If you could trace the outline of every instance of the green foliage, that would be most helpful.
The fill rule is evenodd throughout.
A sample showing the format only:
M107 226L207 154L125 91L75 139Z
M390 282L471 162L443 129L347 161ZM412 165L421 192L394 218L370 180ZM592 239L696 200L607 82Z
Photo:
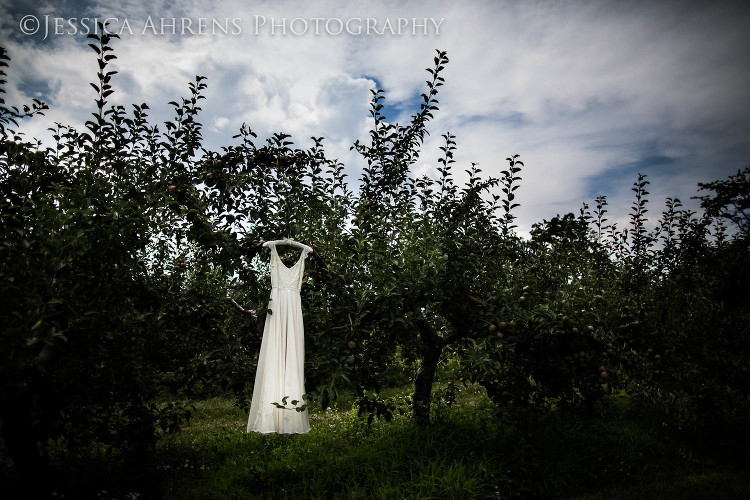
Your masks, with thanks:
M0 294L5 305L2 314L2 427L6 448L23 478L46 460L51 443L62 443L71 455L98 445L114 456L140 460L153 451L160 433L176 431L190 414L189 407L172 404L160 407L154 400L165 388L182 386L167 381L181 370L176 364L196 354L180 355L188 337L193 345L203 332L217 329L225 314L210 287L191 287L199 271L188 271L188 251L182 239L182 228L191 215L182 202L178 179L199 143L201 129L193 120L203 83L191 85L191 97L178 106L175 122L167 122L165 135L147 124L146 104L134 106L130 117L120 105L107 108L107 100L113 92L110 81L115 72L106 70L113 58L110 35L91 35L99 64L96 110L83 133L59 124L52 130L55 144L44 150L3 129L0 150L2 260ZM3 110L5 123L21 116Z
M368 428L373 422L374 418L383 419L387 422L391 422L395 411L402 415L407 414L407 409L410 404L410 398L403 398L403 397L383 399L376 394L371 395L364 391L363 394L356 399L355 403L358 418L366 421Z
M709 217L719 217L728 219L736 225L746 239L750 231L750 165L743 170L723 181L716 181L698 184L700 191L713 191L714 195L705 195L697 197L701 202L701 206Z
M43 115L43 110L48 109L48 105L37 99L33 99L31 105L23 105L20 109L15 106L7 107L4 95L7 93L4 87L7 82L5 79L7 75L4 68L8 67L10 59L6 49L0 46L0 136L6 139L10 131L6 128L10 125L18 126L19 120L37 115Z

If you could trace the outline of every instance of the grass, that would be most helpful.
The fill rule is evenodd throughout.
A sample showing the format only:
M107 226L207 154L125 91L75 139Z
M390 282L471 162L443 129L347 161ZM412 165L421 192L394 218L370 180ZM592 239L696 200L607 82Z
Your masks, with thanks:
M719 454L700 455L684 443L654 430L629 412L627 401L618 401L601 415L575 420L550 413L542 415L500 413L479 386L461 388L452 407L437 403L430 428L417 428L408 416L395 412L391 422L376 420L370 425L356 414L352 399L342 399L326 411L311 410L311 432L306 435L262 435L245 433L247 413L234 406L228 397L195 402L194 416L182 432L162 438L155 455L124 468L99 456L61 465L58 474L69 477L67 490L56 498L162 498L175 500L280 498L359 499L563 498L574 500L657 498L661 499L750 498L750 484L742 472L748 461L736 466ZM408 388L388 390L379 396L386 398L408 394Z
M607 489L587 495L572 497L568 500L612 500L669 499L692 500L721 499L745 499L750 497L750 486L747 481L747 477L738 472L710 472L704 473L689 474L669 480L654 481L654 482L613 489Z
M184 480L172 481L167 498L262 498L301 496L305 498L441 498L474 498L492 489L482 478L490 465L471 451L457 449L472 444L455 440L444 440L436 429L417 429L408 417L395 414L391 422L374 421L371 426L357 417L351 401L340 401L331 409L311 413L311 433L300 436L261 435L243 433L247 416L226 400L216 399L197 404L196 419L182 433L163 442L161 452L171 456L192 454L200 463L186 459L193 480L187 489ZM467 408L475 402L476 396L467 393L463 398ZM445 419L435 425L445 430L451 426L450 420Z
M311 433L299 436L245 434L246 414L226 399L215 399L196 403L195 417L182 433L165 439L159 446L161 489L167 499L335 498L362 498L389 499L562 497L579 500L611 498L750 498L750 485L738 470L693 456L683 445L651 431L621 408L614 408L607 417L575 422L552 416L528 416L529 421L519 425L498 414L479 387L462 389L453 408L438 407L432 427L419 430L407 416L395 415L391 422L375 420L369 427L352 408L352 400L340 401L329 410L311 412ZM393 391L384 397L397 395L399 391Z

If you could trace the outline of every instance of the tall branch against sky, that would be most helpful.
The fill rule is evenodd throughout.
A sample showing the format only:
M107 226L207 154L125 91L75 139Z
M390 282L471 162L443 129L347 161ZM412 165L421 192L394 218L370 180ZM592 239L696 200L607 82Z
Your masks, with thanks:
M750 79L742 48L750 46L750 7L731 1L542 2L472 1L463 3L415 1L244 2L136 1L116 5L99 0L32 4L18 0L0 0L0 41L18 66L8 86L10 101L21 102L37 97L50 105L51 120L80 127L90 115L91 90L86 81L92 61L86 57L86 30L95 29L93 18L106 19L122 36L116 45L118 74L111 82L122 102L148 102L154 117L167 119L169 108L161 105L198 74L208 77L204 114L206 147L220 146L246 122L262 136L284 131L305 147L311 137L325 137L328 150L346 165L351 179L358 179L363 163L349 147L369 130L369 88L384 88L387 120L405 122L419 108L420 65L437 47L452 54L439 114L433 122L415 173L437 176L440 136L449 129L457 140L456 162L468 166L472 162L497 175L509 154L521 153L527 165L524 187L517 192L519 233L526 234L534 221L577 210L580 200L607 194L613 220L626 220L630 193L626 186L642 171L651 181L653 203L662 204L668 196L689 200L699 182L725 177L748 164L750 115L743 105ZM19 127L29 138L50 136L38 122L27 121Z

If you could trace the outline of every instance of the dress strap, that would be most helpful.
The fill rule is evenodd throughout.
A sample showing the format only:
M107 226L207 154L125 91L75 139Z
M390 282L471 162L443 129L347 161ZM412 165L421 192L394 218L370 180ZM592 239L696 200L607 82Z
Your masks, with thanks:
M271 260L273 260L275 255L277 259L279 257L278 252L274 243L271 243L267 245L270 250L271 256Z

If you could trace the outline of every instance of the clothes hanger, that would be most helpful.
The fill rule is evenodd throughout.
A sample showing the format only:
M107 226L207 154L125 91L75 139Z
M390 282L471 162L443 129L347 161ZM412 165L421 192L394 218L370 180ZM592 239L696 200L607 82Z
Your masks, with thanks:
M309 246L302 243L296 241L290 238L284 238L279 240L267 241L263 243L263 247L269 247L272 245L286 245L295 247L303 250L309 253L314 253L313 249Z

